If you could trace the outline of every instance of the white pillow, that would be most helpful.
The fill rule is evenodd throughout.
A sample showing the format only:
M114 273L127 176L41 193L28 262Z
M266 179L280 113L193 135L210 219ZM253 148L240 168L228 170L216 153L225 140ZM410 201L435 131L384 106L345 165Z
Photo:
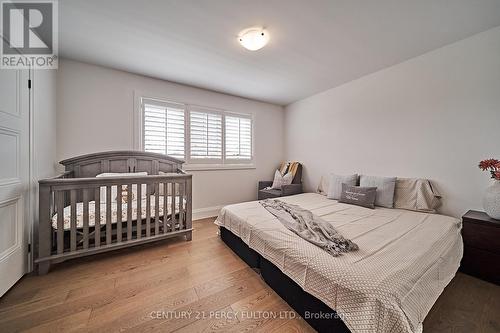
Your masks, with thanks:
M348 175L339 175L331 173L330 176L327 194L327 198L330 199L339 200L341 195L342 189L342 183L350 186L356 186L357 182L358 174Z
M291 184L293 180L293 176L292 173L288 173L283 176L282 176L280 171L278 170L276 170L272 186L270 187L273 189L282 189L280 188L284 185L289 185Z
M125 177L130 177L147 176L147 172L137 172L133 173L103 173L96 175L96 178L106 177L110 178ZM100 203L106 203L106 186L100 186ZM111 186L111 201L116 202L118 197L117 190L117 186ZM126 185L122 185L122 203L127 203L127 198L128 190ZM147 198L147 185L142 183L141 188L141 195L142 199ZM132 185L132 200L137 200L137 185Z
M316 193L326 196L327 196L327 194L329 186L330 175L322 175L319 182Z
M148 175L147 172L133 172L131 173L103 173L96 175L96 178L105 177L115 177L113 178L120 177L134 177Z
M396 181L396 177L385 177L371 176L361 175L360 180L360 186L365 187L377 187L376 194L375 205L388 208L394 208L394 197Z

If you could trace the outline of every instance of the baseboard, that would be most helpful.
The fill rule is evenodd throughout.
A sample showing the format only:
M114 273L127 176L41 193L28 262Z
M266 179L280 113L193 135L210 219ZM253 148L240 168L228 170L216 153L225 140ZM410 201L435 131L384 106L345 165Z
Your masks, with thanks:
M214 217L218 215L220 210L223 206L211 206L213 207L208 207L196 209L193 209L193 218L191 219L195 220L202 219L210 217Z

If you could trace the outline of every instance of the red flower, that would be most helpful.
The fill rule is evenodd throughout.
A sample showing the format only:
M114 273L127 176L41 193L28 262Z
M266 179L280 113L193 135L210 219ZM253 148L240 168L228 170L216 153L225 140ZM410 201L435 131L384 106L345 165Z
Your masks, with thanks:
M479 168L484 171L485 170L489 169L498 168L499 165L500 167L500 161L495 159L488 159L481 161L479 164Z

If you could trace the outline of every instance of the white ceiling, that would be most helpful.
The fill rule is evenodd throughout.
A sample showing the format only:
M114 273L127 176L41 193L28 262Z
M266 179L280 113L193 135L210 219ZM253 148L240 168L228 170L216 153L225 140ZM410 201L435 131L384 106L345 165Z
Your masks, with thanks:
M258 100L284 105L344 83L493 27L500 25L500 0L260 0L147 0L61 0L60 5L60 55L64 57ZM271 40L267 46L256 52L247 51L238 44L236 37L240 30L255 25L262 25L270 32Z

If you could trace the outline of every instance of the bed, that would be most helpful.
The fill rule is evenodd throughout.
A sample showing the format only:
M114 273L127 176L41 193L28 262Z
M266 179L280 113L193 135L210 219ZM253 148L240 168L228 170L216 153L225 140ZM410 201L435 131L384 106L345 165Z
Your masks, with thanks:
M47 274L51 264L74 258L96 254L173 237L183 236L189 241L192 236L192 176L182 170L183 161L166 155L139 151L110 151L79 156L59 162L65 166L65 173L54 178L41 180L39 184L39 218L35 230L35 263L39 274Z
M220 226L222 239L252 266L260 268L265 279L274 289L289 285L288 290L276 291L304 316L309 309L303 304L309 302L310 318L305 318L312 326L321 331L334 331L369 332L421 332L423 320L445 287L456 274L462 255L461 222L453 217L398 209L375 208L371 209L340 203L315 193L306 193L279 199L285 202L298 205L329 221L345 236L358 244L360 250L333 257L321 249L297 236L287 229L257 201L226 206L221 211L215 223ZM336 318L317 318L318 309L335 314ZM280 273L284 278L280 283Z

